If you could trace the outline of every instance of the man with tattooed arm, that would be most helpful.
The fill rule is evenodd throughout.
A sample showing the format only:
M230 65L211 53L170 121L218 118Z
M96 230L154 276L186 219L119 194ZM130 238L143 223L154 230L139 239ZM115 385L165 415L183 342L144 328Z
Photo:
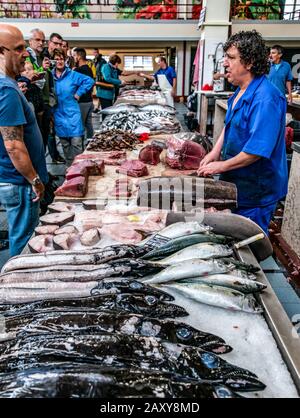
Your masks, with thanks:
M10 255L14 256L20 254L30 238L39 221L39 202L44 192L44 185L48 180L42 137L34 114L25 97L14 80L24 69L25 60L29 56L22 33L16 27L6 24L0 24L0 203L6 209L8 221Z

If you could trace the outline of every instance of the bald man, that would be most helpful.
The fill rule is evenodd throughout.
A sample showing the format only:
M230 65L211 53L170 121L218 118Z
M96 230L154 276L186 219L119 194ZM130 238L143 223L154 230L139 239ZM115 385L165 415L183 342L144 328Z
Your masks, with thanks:
M30 238L39 221L39 202L44 192L44 184L48 183L48 178L42 138L35 116L25 97L18 87L14 78L24 70L25 61L29 54L26 50L25 43L22 33L15 27L7 24L0 24L0 201L7 213L9 232L10 255L14 256L20 254Z

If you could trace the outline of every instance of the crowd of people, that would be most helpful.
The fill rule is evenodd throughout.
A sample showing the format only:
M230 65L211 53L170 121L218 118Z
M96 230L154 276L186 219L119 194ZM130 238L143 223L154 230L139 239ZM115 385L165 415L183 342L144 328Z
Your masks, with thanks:
M91 120L93 109L92 91L95 85L101 109L112 105L116 99L119 87L125 83L119 77L137 74L156 81L167 98L174 97L176 85L176 74L163 57L158 58L159 70L149 77L141 73L121 71L118 67L122 60L114 53L107 63L95 49L93 65L87 60L86 51L82 48L69 49L68 43L56 32L50 36L47 46L44 33L38 29L32 30L28 47L19 28L5 24L0 24L0 202L5 207L8 216L10 251L11 256L19 254L25 246L39 220L39 203L48 181L45 154L46 147L54 161L64 161L69 167L75 156L83 151L84 137L93 135ZM269 222L278 201L286 196L288 179L284 137L285 131L286 99L282 90L290 87L290 75L285 64L281 62L282 52L278 46L271 49L274 65L268 78L269 64L268 50L261 36L254 30L233 35L224 46L225 56L224 67L227 80L237 89L229 100L224 129L212 151L202 160L197 174L204 177L219 174L223 180L236 184L238 192L238 204L237 213L253 220L267 233ZM63 148L64 158L58 154L55 137L59 138ZM52 119L52 135L48 131Z

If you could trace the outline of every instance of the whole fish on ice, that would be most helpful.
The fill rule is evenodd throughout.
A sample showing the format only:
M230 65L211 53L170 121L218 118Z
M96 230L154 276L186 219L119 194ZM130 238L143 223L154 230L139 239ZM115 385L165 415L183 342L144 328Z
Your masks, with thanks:
M135 258L143 255L146 253L146 249L132 245L116 245L107 247L103 249L75 250L69 251L58 251L36 254L26 254L13 257L4 265L1 272L4 273L9 271L34 268L42 267L65 265L67 264L80 266L81 265L96 265L105 263L112 260L117 260L117 259L130 257Z
M226 385L213 385L208 383L196 382L192 379L181 379L175 374L158 371L151 371L129 368L118 368L102 367L94 364L61 362L56 363L36 365L17 372L1 374L0 391L0 398L101 398L142 398L157 397L157 393L161 398L182 398L186 397L200 399L231 398L237 398L241 397L230 390Z
M218 260L210 260L206 261L199 259L192 259L190 260L186 260L177 264L170 265L163 270L156 274L151 277L147 277L140 279L144 282L148 284L157 284L164 283L172 281L177 281L183 279L214 274L219 274L226 273L234 269L234 266L228 263L224 263Z
M185 309L180 306L170 303L166 303L160 300L155 296L151 295L133 294L99 294L99 289L95 289L96 294L92 296L83 298L77 297L73 299L63 299L41 300L35 302L19 304L0 305L0 315L5 316L9 316L22 315L34 312L47 311L69 311L73 310L82 312L93 311L101 311L105 310L122 311L133 313L155 318L174 318L188 315Z
M199 283L188 282L190 283L179 283L169 284L168 288L175 289L187 297L201 303L234 311L240 311L257 314L263 312L262 308L251 294L246 295L238 291L223 287Z
M221 244L205 243L200 243L188 247L160 261L157 261L157 264L164 265L166 266L180 263L187 260L197 259L206 260L220 258L232 255L233 250L227 246Z
M222 354L232 351L231 347L225 344L224 340L212 334L206 333L183 323L172 321L174 320L160 320L136 314L131 314L123 312L96 312L88 311L82 314L82 311L58 311L54 312L35 312L5 318L3 324L5 331L0 333L0 341L23 337L29 335L38 335L48 333L89 333L94 334L107 332L117 334L138 335L158 338L162 340L201 348L217 354Z
M209 234L196 234L188 235L181 237L173 239L164 244L158 248L150 251L140 258L145 259L154 259L163 258L171 254L173 254L190 246L200 243L209 243L224 244L228 244L232 239L225 236L208 233Z
M184 279L179 283L186 284L206 284L216 286L220 286L233 289L246 294L253 293L261 292L267 288L267 286L256 281L245 278L239 278L231 274L216 274L218 275L213 275L198 277L190 279Z
M263 390L265 386L254 373L236 366L227 362L216 355L197 348L176 344L161 341L153 337L143 337L132 335L99 334L77 335L48 334L44 335L31 336L3 342L0 346L0 372L17 371L37 362L66 361L87 362L106 366L130 367L151 370L157 370L176 373L184 377L197 379L203 381L225 384L232 389L240 391L254 391Z

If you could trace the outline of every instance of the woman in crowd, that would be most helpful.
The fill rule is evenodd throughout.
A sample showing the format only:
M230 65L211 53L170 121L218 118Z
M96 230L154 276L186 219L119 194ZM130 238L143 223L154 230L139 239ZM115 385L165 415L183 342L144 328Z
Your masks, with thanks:
M78 102L81 96L89 91L93 87L94 83L93 79L80 73L73 71L65 65L66 56L64 52L60 50L55 50L53 54L53 58L56 62L55 68L52 71L55 82L55 91L57 96L58 102L54 109L54 121L56 134L60 139L62 145L67 166L70 166L76 155L82 153L83 149L83 142L82 140L84 133L80 109Z
M101 70L102 78L96 82L97 90L97 96L100 100L102 110L103 109L112 106L117 97L120 86L126 85L127 84L119 79L120 74L123 76L138 75L138 72L123 71L118 68L119 64L121 64L121 58L115 54L109 57L109 63L102 65Z

